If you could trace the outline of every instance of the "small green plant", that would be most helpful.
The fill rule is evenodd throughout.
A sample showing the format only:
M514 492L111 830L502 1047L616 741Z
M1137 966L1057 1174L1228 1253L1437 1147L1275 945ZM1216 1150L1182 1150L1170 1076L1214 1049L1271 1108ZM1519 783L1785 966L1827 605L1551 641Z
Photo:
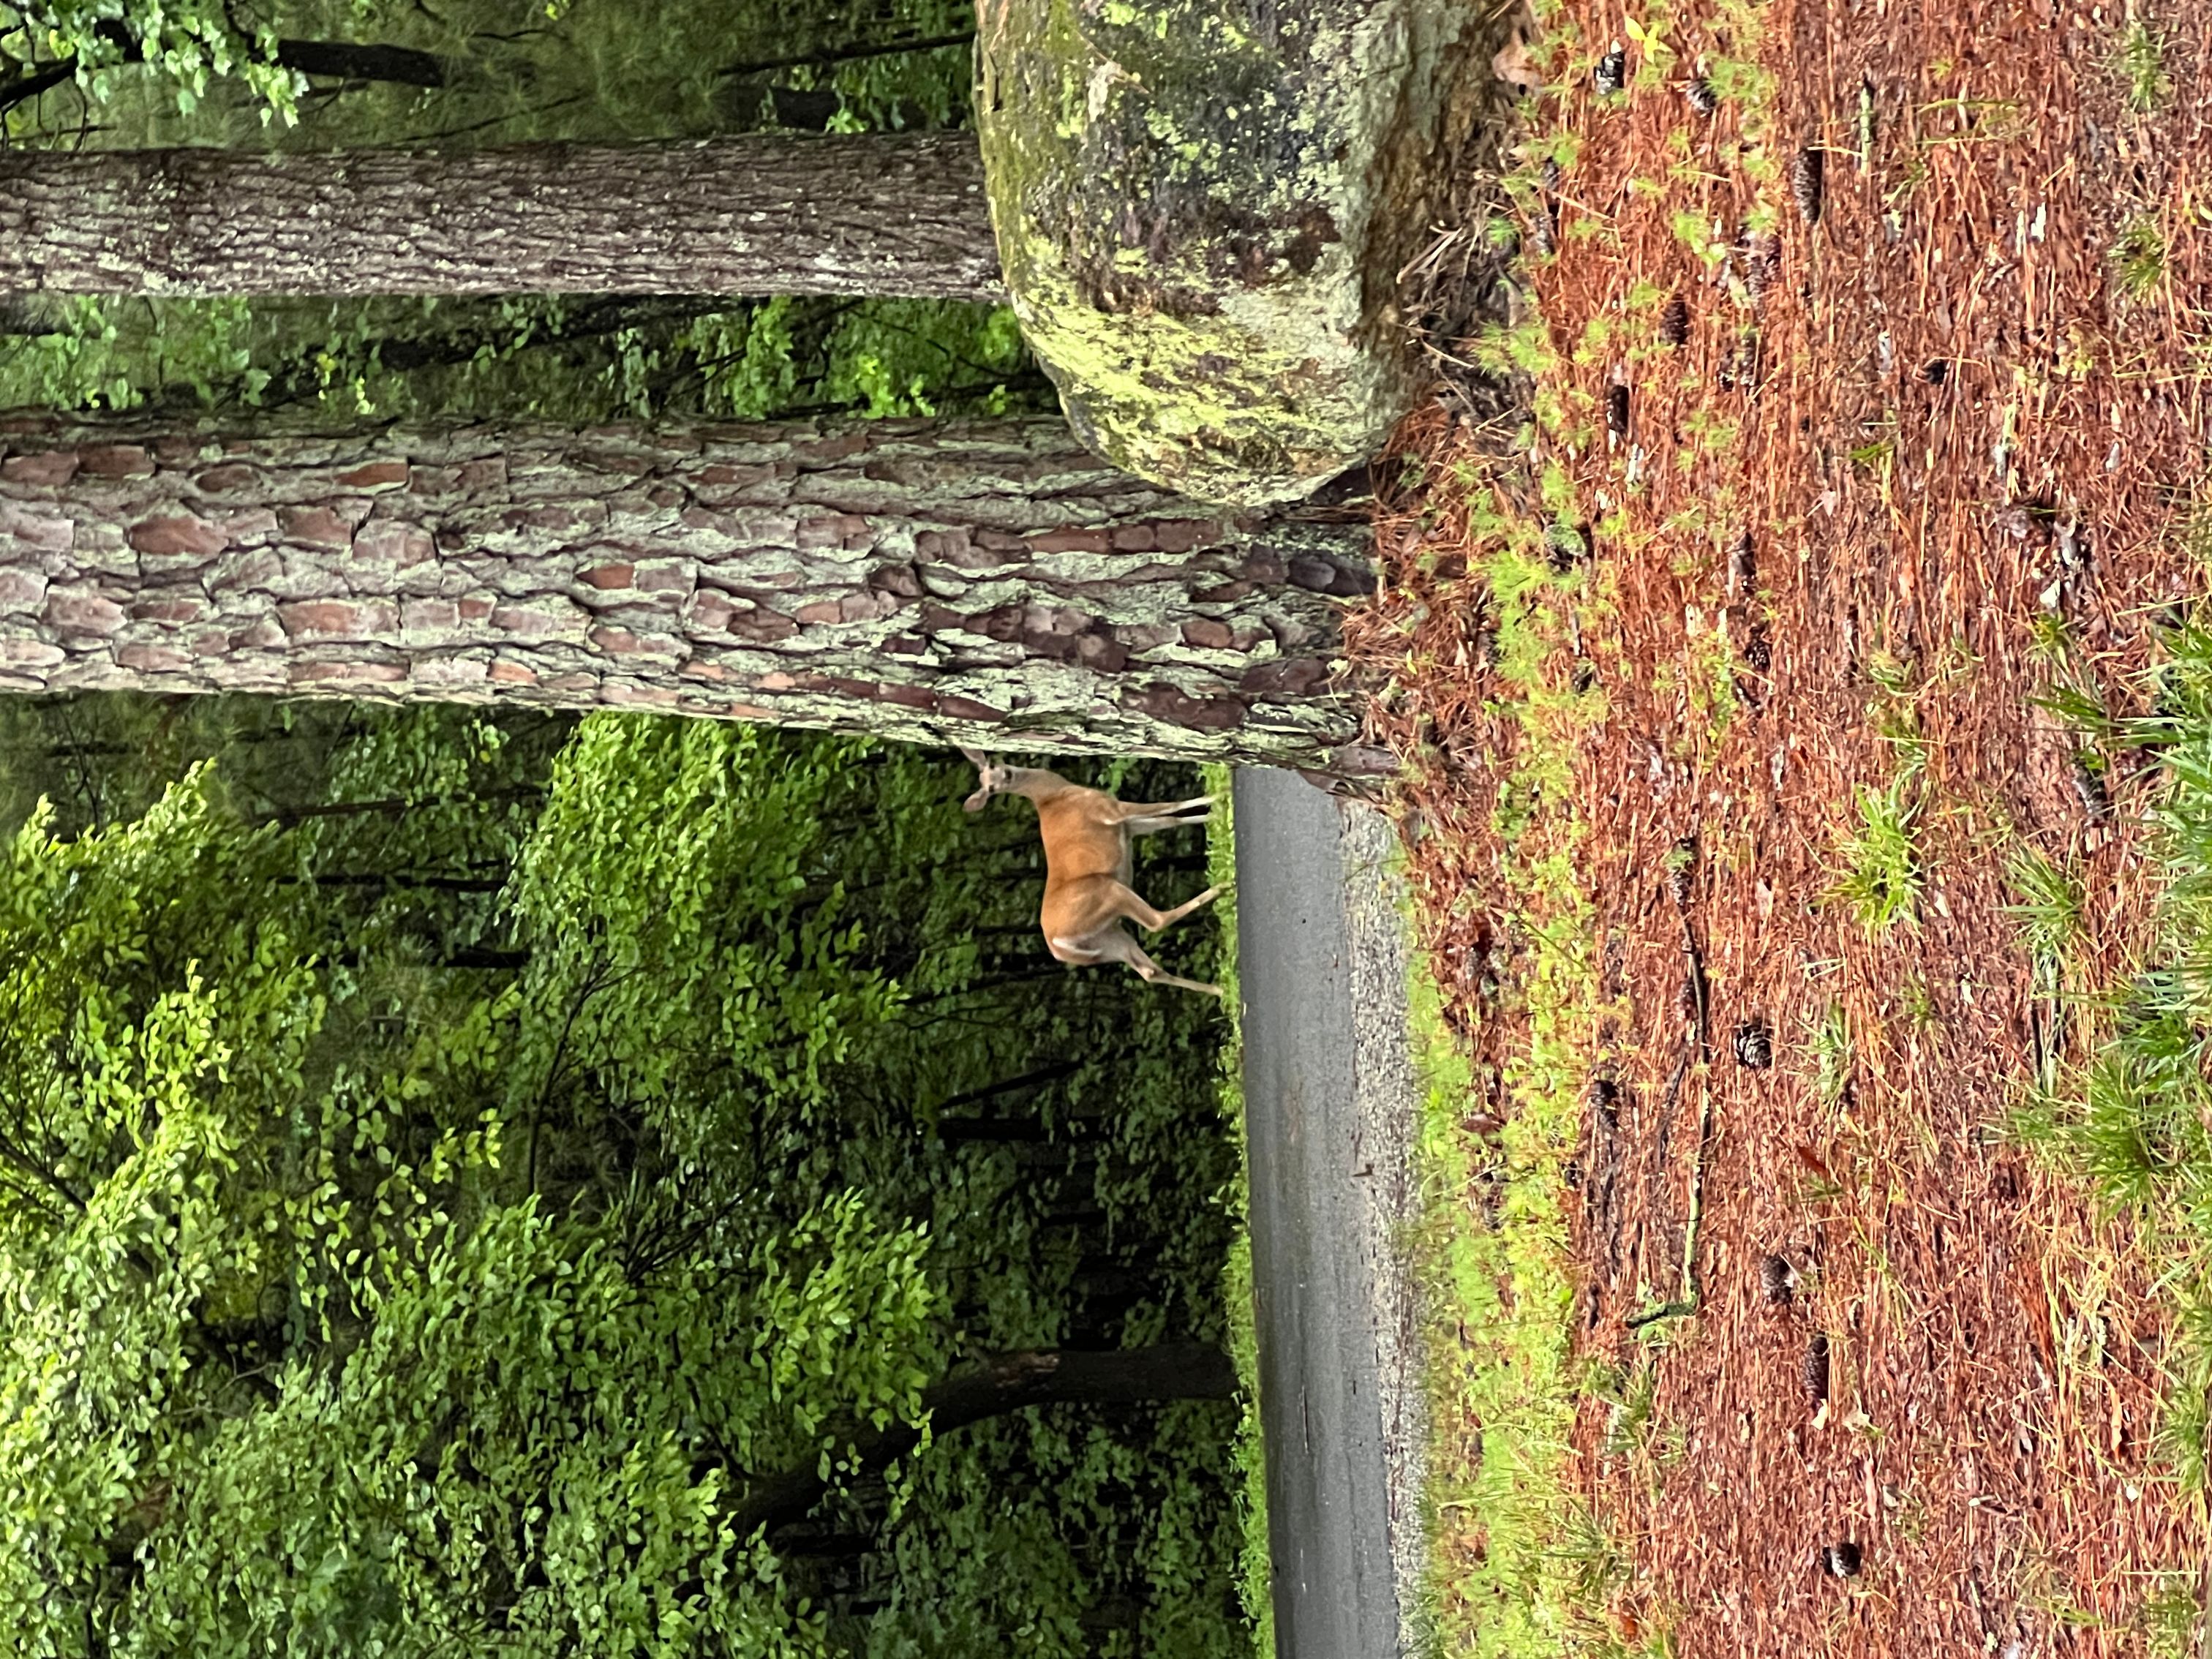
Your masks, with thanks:
M1920 690L1913 665L1881 649L1871 653L1866 670L1878 693L1869 707L1869 715L1877 734L1895 751L1900 781L1914 778L1924 769L1928 756L1928 743L1921 724L1918 702Z
M2052 714L2069 730L2090 738L2109 738L2117 728L2095 687L2069 677L2059 680L2034 701Z
M1869 654L1866 667L1868 677L1880 691L1889 699L1910 700L1914 690L1912 668L1910 664L1886 650L1877 649Z
M2165 279L2166 266L2166 242L2155 220L2145 214L2130 220L2113 246L2112 255L2120 288L2128 297L2137 300L2147 298Z
M1840 1003L1832 1003L1808 1025L1806 1051L1813 1066L1814 1091L1823 1105L1832 1110L1842 1105L1847 1097L1856 1062L1855 1045L1847 1014Z
M2112 70L2123 83L2126 104L2131 111L2142 115L2155 112L2172 91L2164 64L2165 38L2162 31L2137 11L2131 9L2125 21L2112 58Z
M2070 661L2074 643L2071 628L2062 610L2039 610L2029 625L2029 652L2032 657L2056 667L2062 667Z
M2007 864L2007 882L2020 896L2020 902L2007 908L2037 969L2038 981L2056 988L2063 975L2064 964L2082 935L2084 896L2081 880L2037 849L2023 844L2015 848Z
M1716 629L1695 636L1690 642L1692 668L1684 687L1693 714L1699 717L1709 738L1717 744L1729 726L1738 708L1735 675L1738 659L1726 635Z
M1718 234L1718 227L1705 216L1694 210L1685 209L1676 210L1672 218L1672 228L1676 239L1709 268L1718 266L1726 258L1727 248Z
M2201 1252L2212 1240L2212 1090L2205 1079L2206 1044L2199 1022L2203 1003L2202 965L2168 965L2139 973L2118 1008L2110 1040L2081 1073L2077 1111L2063 1125L2071 1163L2094 1183L2107 1209L2160 1213L2185 1222ZM2212 1318L2206 1319L2203 1334L2212 1339Z
M1595 1391L1611 1402L1604 1444L1604 1455L1615 1459L1629 1457L1644 1446L1649 1437L1656 1401L1659 1377L1656 1362L1648 1355L1640 1356L1632 1370L1610 1378Z
M1630 1567L1620 1545L1590 1510L1577 1506L1568 1515L1551 1557L1564 1571L1576 1602L1586 1608L1601 1607L1628 1582Z
M1649 23L1640 22L1632 15L1624 18L1624 31L1638 50L1638 63L1633 84L1640 89L1662 87L1674 72L1679 55L1665 39L1668 25L1663 9L1656 9L1656 15Z
M2203 1614L2196 1574L2185 1572L2161 1573L2142 1602L2136 1617L2145 1637L2148 1651L2160 1659L2189 1659L2199 1653L2198 1628Z
M1650 1438L1649 1452L1656 1469L1672 1469L1679 1467L1688 1455L1687 1425L1676 1420L1668 1425ZM1655 1480L1654 1492L1656 1496L1656 1483Z
M1907 972L1898 985L1898 1001L1906 1018L1914 1028L1924 1030L1932 1028L1938 1022L1939 1012L1925 977L1917 972Z
M1913 774L1903 772L1885 787L1863 787L1857 791L1856 825L1844 833L1838 848L1844 870L1830 893L1847 905L1863 929L1873 935L1915 915L1925 875L1915 836L1919 813Z
M1892 1522L1899 1535L1909 1542L1917 1544L1925 1539L1929 1531L1929 1516L1926 1502L1918 1492L1908 1486L1899 1493Z
M2187 1339L2183 1351L2168 1370L2168 1393L2157 1437L2160 1451L2172 1467L2181 1492L2194 1496L2206 1492L2212 1470L2212 1333L2207 1332L2207 1309L2200 1302L2188 1308L2182 1325Z

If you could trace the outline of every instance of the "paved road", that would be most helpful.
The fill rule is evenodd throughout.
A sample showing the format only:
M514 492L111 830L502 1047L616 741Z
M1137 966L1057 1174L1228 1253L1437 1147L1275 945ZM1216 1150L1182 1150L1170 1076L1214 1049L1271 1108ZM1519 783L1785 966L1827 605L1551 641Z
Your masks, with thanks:
M1402 1649L1399 1585L1407 1574L1419 1437L1407 1416L1419 1394L1409 1374L1412 1319L1388 1246L1391 1221L1406 1202L1410 1068L1404 1059L1402 936L1388 906L1383 927L1359 898L1362 878L1374 885L1377 823L1364 823L1291 773L1245 770L1235 777L1239 941L1255 1286L1278 1646L1281 1659L1398 1659Z

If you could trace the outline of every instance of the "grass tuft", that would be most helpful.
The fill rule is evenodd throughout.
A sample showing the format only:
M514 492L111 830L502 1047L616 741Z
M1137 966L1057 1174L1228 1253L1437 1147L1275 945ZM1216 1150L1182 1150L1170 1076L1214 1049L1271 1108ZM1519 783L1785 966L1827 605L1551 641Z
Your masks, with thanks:
M1607 1458L1625 1459L1644 1449L1650 1435L1656 1404L1659 1374L1657 1364L1644 1354L1608 1395L1611 1405L1603 1449Z
M2021 901L2007 908L2037 969L2039 981L2055 990L2062 980L2065 964L2082 937L2084 895L2080 880L2036 849L2023 844L2016 848L2008 862L2007 878Z
M2163 283L2166 270L2166 248L2165 238L2155 220L2148 216L2139 216L2128 222L2113 246L2112 255L2120 288L2128 297L2138 300L2146 298Z
M2163 104L2172 89L2165 68L2165 38L2162 31L2139 13L2131 9L2113 52L2112 69L2123 84L2127 107L2139 114L2153 113Z
M1914 775L1908 770L1886 787L1863 787L1857 793L1857 823L1841 836L1838 852L1844 868L1830 894L1845 903L1863 928L1871 935L1915 916L1923 883L1923 868L1915 837L1918 815Z
M1813 1064L1814 1089L1818 1098L1830 1111L1841 1108L1848 1098L1856 1062L1856 1048L1847 1015L1840 1003L1832 1003L1810 1026L1805 1049Z

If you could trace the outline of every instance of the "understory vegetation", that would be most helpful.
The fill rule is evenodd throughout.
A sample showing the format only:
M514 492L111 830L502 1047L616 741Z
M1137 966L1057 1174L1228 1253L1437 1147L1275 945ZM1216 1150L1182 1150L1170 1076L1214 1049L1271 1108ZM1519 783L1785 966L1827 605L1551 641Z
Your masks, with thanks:
M2153 944L2123 984L2088 985L2073 959L2083 940L2080 879L2045 858L2026 854L2015 864L2016 922L2054 1009L2086 1025L2085 1061L2050 1065L2010 1121L2014 1133L2088 1185L2112 1212L2125 1215L2179 1307L2165 1359L2168 1390L2163 1442L2181 1493L2202 1504L2212 1490L2212 634L2200 616L2166 633L2166 659L2155 672L2148 714L2109 726L2101 735L2160 774L2153 833L2162 881Z
M1475 468L1453 478L1486 591L1480 626L1494 673L1498 760L1483 842L1496 860L1482 1021L1508 1034L1470 1064L1468 1030L1451 1027L1431 963L1417 957L1409 984L1410 1033L1422 1088L1416 1150L1421 1215L1409 1244L1425 1311L1431 1437L1424 1503L1431 1554L1419 1624L1438 1651L1504 1656L1604 1647L1611 1635L1600 1619L1620 1551L1579 1510L1569 1487L1570 1437L1579 1395L1599 1384L1574 1351L1575 1271L1564 1200L1589 1090L1599 988L1593 970L1589 904L1577 893L1572 851L1583 834L1565 782L1573 732L1602 714L1602 690L1554 680L1551 661L1559 646L1609 601L1582 565L1554 555L1573 527L1516 511L1492 471Z
M0 1594L21 1652L574 1652L1243 1654L1236 1401L1199 1377L1187 1399L1051 1405L975 1421L893 1462L873 1450L970 1363L1024 1352L1224 1351L1224 1272L1240 1221L1234 1127L1222 1115L1217 1005L1052 963L1033 933L1042 854L1027 811L960 812L972 775L953 757L714 723L106 697L0 705L11 836L0 896L0 1474L8 1545ZM1187 837L1144 842L1144 884L1195 890L1208 855ZM1195 922L1161 942L1176 972L1213 972L1212 930ZM1098 776L1164 799L1191 793L1191 775L1139 764Z
M1413 1245L1428 1320L1431 1453L1427 1523L1441 1546L1419 1620L1442 1651L1505 1655L1555 1650L1576 1617L1575 1558L1559 1547L1571 1516L1561 1473L1577 1383L1566 1316L1572 1299L1572 1267L1559 1208L1560 1170L1577 1125L1576 1094L1532 1088L1495 1145L1468 1126L1473 1088L1466 1060L1443 1021L1425 965L1412 978L1413 1036L1423 1083L1418 1152L1424 1188L1423 1220ZM1494 1212L1468 1203L1469 1194L1490 1193Z
M1240 1152L1233 1187L1224 1196L1235 1226L1224 1272L1224 1319L1243 1407L1236 1448L1238 1509L1243 1529L1239 1587L1260 1659L1270 1659L1275 1650L1265 1456L1259 1408L1260 1377L1249 1213L1249 1167L1243 1154L1246 1140L1243 1085L1242 997L1238 975L1235 840L1231 768L1208 763L1200 769L1206 789L1217 803L1208 825L1206 885L1224 890L1211 908L1218 933L1212 977L1223 990L1222 1006L1226 1030L1218 1057L1218 1084L1223 1116L1235 1135Z

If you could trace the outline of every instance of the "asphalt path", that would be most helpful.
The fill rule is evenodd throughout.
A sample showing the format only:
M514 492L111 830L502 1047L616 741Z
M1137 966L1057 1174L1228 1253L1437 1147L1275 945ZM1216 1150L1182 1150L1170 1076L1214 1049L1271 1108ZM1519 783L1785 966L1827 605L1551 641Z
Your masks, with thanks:
M1403 937L1393 908L1379 926L1361 884L1378 882L1375 835L1389 833L1291 773L1246 770L1234 778L1238 934L1256 1311L1278 1654L1281 1659L1398 1659L1403 1650L1401 1588L1410 1583L1418 1455L1411 1316L1390 1240L1407 1200L1411 1069L1405 1057Z

